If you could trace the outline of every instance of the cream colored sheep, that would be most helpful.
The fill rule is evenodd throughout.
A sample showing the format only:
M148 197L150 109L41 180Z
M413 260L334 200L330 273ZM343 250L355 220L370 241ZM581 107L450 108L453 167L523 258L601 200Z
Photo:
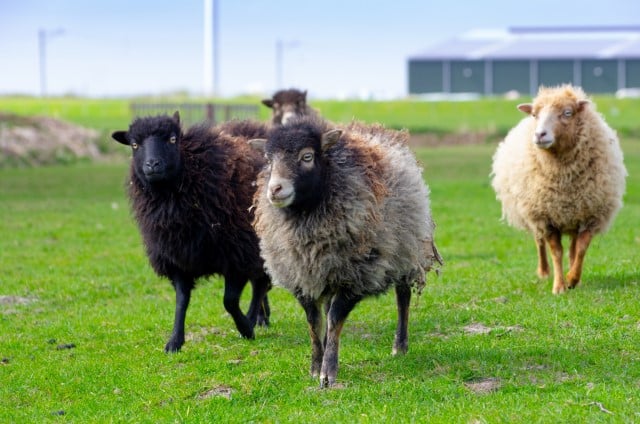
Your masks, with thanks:
M623 156L616 133L606 123L581 88L565 85L551 88L541 87L533 103L519 104L518 109L530 115L513 128L499 145L493 158L492 185L502 205L502 214L509 224L532 233L536 240L538 253L538 275L542 278L549 277L549 272L545 241L551 250L554 271L553 294L562 293L568 288L573 288L580 282L584 257L593 236L607 230L621 206L627 172L623 163ZM569 262L570 268L565 280L563 273L563 251L561 240L563 234L570 235Z

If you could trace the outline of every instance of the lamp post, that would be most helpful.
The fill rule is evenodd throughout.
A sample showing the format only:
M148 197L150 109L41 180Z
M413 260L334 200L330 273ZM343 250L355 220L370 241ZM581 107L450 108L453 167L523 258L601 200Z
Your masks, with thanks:
M283 88L283 53L285 48L291 48L298 47L299 43L296 41L285 41L278 39L276 42L276 90Z
M39 47L39 54L40 76L40 89L42 97L46 97L47 93L46 62L46 47L47 41L57 36L64 34L64 29L59 28L54 30L49 30L41 29L38 31Z

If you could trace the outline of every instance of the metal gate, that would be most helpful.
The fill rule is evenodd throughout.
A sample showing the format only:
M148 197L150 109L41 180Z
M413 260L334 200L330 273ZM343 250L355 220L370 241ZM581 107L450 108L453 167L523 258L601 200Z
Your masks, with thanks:
M196 123L208 121L215 124L235 119L257 119L259 114L259 105L233 104L197 103L131 103L131 110L134 118L162 114L172 115L175 111L179 111L181 121L184 125L188 126Z

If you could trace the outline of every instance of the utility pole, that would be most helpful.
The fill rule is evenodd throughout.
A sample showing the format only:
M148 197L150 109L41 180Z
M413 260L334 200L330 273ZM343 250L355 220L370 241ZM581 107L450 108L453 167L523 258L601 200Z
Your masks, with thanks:
M219 44L218 27L219 17L217 0L204 0L204 48L203 55L204 59L203 80L204 94L209 97L214 96L219 94Z
M47 70L46 63L46 45L48 40L52 38L64 34L64 29L49 30L41 29L38 31L39 49L40 92L42 98L47 96L47 78L46 74Z
M276 42L276 90L283 89L283 63L284 57L283 53L285 48L293 48L298 46L300 44L296 41L290 41L286 42L279 39Z

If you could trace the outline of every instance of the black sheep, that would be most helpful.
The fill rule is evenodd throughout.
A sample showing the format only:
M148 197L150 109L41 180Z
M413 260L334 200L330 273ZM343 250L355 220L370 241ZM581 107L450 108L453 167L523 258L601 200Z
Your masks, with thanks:
M232 121L216 127L203 124L194 126L182 133L179 115L177 111L172 117L165 115L135 119L127 131L116 131L111 136L120 143L131 146L133 153L130 172L129 193L132 210L137 221L151 266L158 275L168 277L174 286L176 297L175 319L172 334L165 347L166 352L178 352L185 341L184 324L191 293L198 278L220 273L225 279L224 307L231 314L242 337L253 339L255 323L268 325L269 311L267 293L271 286L270 279L264 272L263 261L260 257L258 239L251 225L253 215L250 210L257 174L265 162L263 157L248 146L245 140L266 135L264 124L247 121ZM247 315L242 314L239 304L240 296L248 280L252 281L253 295Z

